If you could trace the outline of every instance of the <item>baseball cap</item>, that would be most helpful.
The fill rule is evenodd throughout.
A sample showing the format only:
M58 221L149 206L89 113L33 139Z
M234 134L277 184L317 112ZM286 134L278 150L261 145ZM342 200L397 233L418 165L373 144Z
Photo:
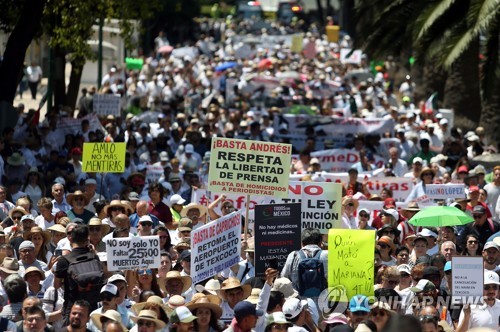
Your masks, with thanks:
M186 200L182 198L179 194L174 194L170 199L170 205L172 205L176 204L181 205L185 203L186 201Z
M118 294L118 289L116 285L109 283L108 283L102 287L100 293L101 294L105 292L107 292L115 296Z
M34 249L35 247L34 243L30 241L24 241L20 244L19 248L19 252L20 251L24 249Z
M413 159L413 164L418 163L423 164L423 159L419 157L417 157Z
M85 185L89 185L92 184L96 185L97 183L97 181L93 178L89 178L85 180Z
M139 194L136 192L130 192L129 196L128 197L129 200L132 201L137 201L141 200L139 198Z
M468 173L469 170L468 169L466 166L460 166L458 169L457 173Z
M432 231L426 228L423 228L422 231L417 234L418 235L420 235L426 237L430 236L436 238L438 237L438 235Z
M363 295L354 295L349 302L349 310L352 312L357 312L361 311L366 312L370 312L370 308L369 301L368 297Z
M427 278L427 277L436 275L440 275L440 272L438 268L434 266L427 266L429 267L425 267L423 271L423 278Z
M192 153L194 152L194 148L192 144L186 144L185 149L185 153Z
M493 284L500 285L500 280L499 276L496 272L488 270L484 270L484 285L491 284Z
M185 306L181 306L176 308L170 313L169 319L170 318L170 323L189 323L197 319L197 317L193 315L189 309ZM239 302L242 303L244 302Z
M486 213L486 211L485 207L479 204L475 206L474 205L472 212L472 214L482 214Z
M383 212L392 216L395 220L396 221L400 220L399 219L399 213L394 209L391 208L383 210Z
M29 214L27 215L22 216L21 221L22 222L26 221L24 220L29 220L33 221L36 219L32 216L34 215Z
M390 209L390 208L394 208L396 206L396 202L394 198L389 198L391 197L384 199L384 204L385 208ZM396 219L398 219L397 217Z
M500 251L500 248L494 243L496 242L490 241L489 241L485 243L483 250L484 251L488 249L493 248Z
M416 293L423 292L427 292L436 290L436 286L430 281L426 279L421 279L417 284L416 286L410 288L410 290Z
M409 274L411 274L411 269L409 265L407 264L402 264L398 266L397 267L397 268L399 272L403 272Z
M261 310L256 310L255 306L249 302L245 301L242 301L235 305L234 310L234 315L237 319L239 318L243 318L249 316L259 316L257 317L263 316L264 312ZM286 315L284 308L283 311ZM286 301L285 303L284 307L286 305Z
M446 272L452 270L452 266L451 261L447 261L449 262L446 262L444 268L444 272Z
M307 308L307 302L306 300L302 300L295 298L291 298L287 300L286 300L282 308L283 313L284 313L286 318L288 319L292 319L296 317L306 308Z
M178 231L191 231L192 229L192 221L188 217L184 217L180 219L178 223Z
M160 161L169 161L168 153L166 151L162 151L161 153L160 151L159 158L160 156Z
M469 193L478 192L479 192L479 187L477 186L470 186L469 189Z
M122 281L127 282L125 277L123 275L116 273L118 274L114 274L108 278L108 283L112 283L118 281Z

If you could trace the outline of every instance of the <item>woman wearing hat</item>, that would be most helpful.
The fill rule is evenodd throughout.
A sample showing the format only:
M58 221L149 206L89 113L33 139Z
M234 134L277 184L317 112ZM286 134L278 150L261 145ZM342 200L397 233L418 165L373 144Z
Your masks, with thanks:
M69 194L66 199L68 203L72 208L66 212L68 217L72 220L76 218L81 218L87 225L89 221L93 216L94 218L94 213L84 208L89 204L89 200L85 194L82 191L78 190L73 193Z
M161 331L167 325L163 321L159 320L157 315L154 311L150 310L141 310L138 316L132 316L131 319L135 322L137 327L137 331L142 332L148 332Z
M222 310L220 306L220 299L216 296L211 295L207 296L200 293L196 293L193 297L194 298L191 302L187 304L188 309L195 315L198 319L194 321L194 330L198 332L219 332L223 331L218 321L222 314Z
M267 316L266 321L266 327L264 332L274 332L287 331L289 327L293 327L293 324L287 321L285 315L281 312L274 312Z
M392 239L388 236L381 236L377 242L377 248L380 252L381 264L387 266L395 266L396 264L396 259L393 257L396 247Z
M169 320L168 319L168 312L166 304L164 304L162 298L155 295L151 296L144 302L137 303L132 306L132 310L135 314L139 314L142 310L150 310L155 312L157 318L163 322L163 323L168 324ZM130 331L133 332L138 331L138 328L136 324ZM168 332L168 328L164 326L160 331L164 332Z
M110 322L114 322L118 323L122 331L126 332L128 331L126 327L122 324L122 319L121 315L118 311L114 310L110 309L112 310L107 310L103 313L93 313L91 316L91 320L93 324L97 329L99 331L106 331L107 326Z
M28 173L23 186L22 186L21 190L31 198L34 206L37 206L38 201L43 197L46 189L41 177L41 175L38 171L37 167L31 167Z
M424 167L426 168L423 168L420 174L420 179L421 181L415 185L405 201L407 203L414 201L418 198L423 196L426 195L426 185L429 185L433 183L433 180L435 176L435 173L433 169L428 167Z
M94 248L96 252L106 252L106 244L101 240L105 235L109 233L110 229L110 226L102 223L101 219L97 218L98 217L94 217L89 220L88 227L89 225L89 242Z
M123 203L119 200L113 200L109 203L110 204L105 206L103 210L107 217L108 218L102 219L103 223L105 223L109 224L112 228L116 227L114 223L116 217L120 214L124 214L129 215L133 213L133 211L131 207Z
M40 227L36 226L31 228L30 231L24 233L23 236L24 240L28 240L32 242L35 246L35 258L48 264L50 269L55 262L55 260L51 260L53 255L49 248L50 239L50 235L47 231L43 231Z
M27 268L23 277L27 284L28 288L28 296L33 296L43 300L44 296L45 290L41 283L41 281L45 280L45 275L42 270L35 266L30 266L32 267Z
M384 328L389 325L392 317L395 313L387 303L383 302L375 302L371 308L369 315L369 319L374 322L377 328L377 331L384 331Z
M342 224L341 228L350 229L357 229L358 227L356 219L354 216L354 214L358 207L359 206L358 201L351 196L345 196L342 200Z

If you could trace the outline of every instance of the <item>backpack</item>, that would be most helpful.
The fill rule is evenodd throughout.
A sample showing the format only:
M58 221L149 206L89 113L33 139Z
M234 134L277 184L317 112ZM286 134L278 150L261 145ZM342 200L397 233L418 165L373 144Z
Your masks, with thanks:
M298 291L300 296L307 297L318 297L323 290L327 288L326 285L324 266L320 258L322 250L318 250L314 256L310 257L306 256L303 250L298 251L300 260L298 266Z
M99 296L101 288L105 283L103 268L98 258L96 258L94 253L90 252L73 258L65 257L69 261L69 266L67 271L69 280L69 289L75 298L89 301L91 303L99 302Z

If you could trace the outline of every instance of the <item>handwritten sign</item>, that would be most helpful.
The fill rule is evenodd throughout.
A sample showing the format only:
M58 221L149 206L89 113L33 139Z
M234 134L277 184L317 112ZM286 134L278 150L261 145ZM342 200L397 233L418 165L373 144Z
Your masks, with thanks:
M123 173L125 170L125 165L126 143L84 143L82 161L82 170L85 172L114 173Z
M120 116L120 96L112 94L95 94L93 100L93 108L94 112L98 115L111 115Z
M239 262L241 250L240 238L241 230L241 213L237 211L213 221L192 231L191 234L191 277L194 284L209 278Z
M461 198L466 197L465 192L465 183L459 184L430 184L425 186L427 196L431 199L440 199L457 198Z
M285 263L289 253L301 248L301 203L292 203L290 204L257 205L255 209L255 266L256 276L263 277L267 268L276 268L281 271ZM277 263L273 266L273 260Z
M469 303L472 297L478 298L483 295L484 272L483 261L483 257L479 256L478 257L470 256L454 256L452 259L452 295L454 298L454 302Z
M128 270L143 268L159 268L161 263L160 252L160 245L159 236L154 236L131 237L125 238L111 238L107 240L106 247L106 253L108 258L107 265L109 271Z
M264 142L246 140L219 138L212 139L212 151L210 161L208 188L211 191L225 193L238 193L267 196L282 197L287 197L288 193L289 174L289 170L291 158L291 145L287 144Z
M164 175L164 168L160 165L148 165L147 167L146 178L146 182L149 183L158 182L160 178Z
M374 261L375 231L365 230L331 229L328 234L328 264L329 268L328 275L328 286L332 288L344 287L348 298L358 294L369 296L373 296L374 292Z

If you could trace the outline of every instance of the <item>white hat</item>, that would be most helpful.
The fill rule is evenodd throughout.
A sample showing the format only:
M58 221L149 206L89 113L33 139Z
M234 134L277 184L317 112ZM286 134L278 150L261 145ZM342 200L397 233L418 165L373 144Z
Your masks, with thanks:
M185 153L192 153L194 152L194 148L192 144L186 144L185 149Z
M184 199L180 196L181 195L175 194L170 198L170 202L169 200L171 206L175 204L181 205L185 203L187 201Z
M403 272L409 274L411 274L411 269L409 265L405 264L400 264L402 265L397 266L397 268L399 272Z
M123 275L119 274L114 274L108 278L108 283L112 283L118 281L122 281L127 282L126 278Z
M108 283L102 287L100 292L101 294L105 292L107 292L115 296L118 294L118 289L116 285L109 283Z
M160 152L159 156L161 161L169 161L168 153L165 151L161 151L163 152Z
M152 218L148 215L145 215L141 217L140 218L138 222L140 223L144 221L151 222L151 223L153 222Z
M479 141L480 137L475 134L470 135L467 139L470 142Z
M423 159L419 157L415 157L413 160L413 164L418 163L423 164Z
M97 183L97 181L93 178L89 178L85 180L85 185L89 185L92 184L96 185Z
M285 316L288 320L292 319L296 317L306 308L307 308L307 303L309 303L305 300L301 300L296 298L290 298L285 301L282 308L282 312L286 315Z
M430 230L426 228L423 228L422 231L417 234L418 235L420 235L426 237L430 236L436 238L438 237L438 235Z
M449 123L447 119L446 118L442 118L439 122L440 125L447 125Z
M320 164L320 162L318 158L315 157L311 158L311 159L309 163L310 165L319 164Z
M399 219L399 214L397 210L395 209L390 208L388 209L384 209L383 212L388 214L392 216L395 220L396 221L400 220Z
M484 285L491 284L493 284L500 285L500 280L499 276L496 272L488 270L484 270Z
M210 280L206 282L205 286L201 285L196 285L195 288L198 292L205 292L205 291L213 295L217 295L217 291L219 291L221 287L220 283L218 280L214 279L210 279Z

